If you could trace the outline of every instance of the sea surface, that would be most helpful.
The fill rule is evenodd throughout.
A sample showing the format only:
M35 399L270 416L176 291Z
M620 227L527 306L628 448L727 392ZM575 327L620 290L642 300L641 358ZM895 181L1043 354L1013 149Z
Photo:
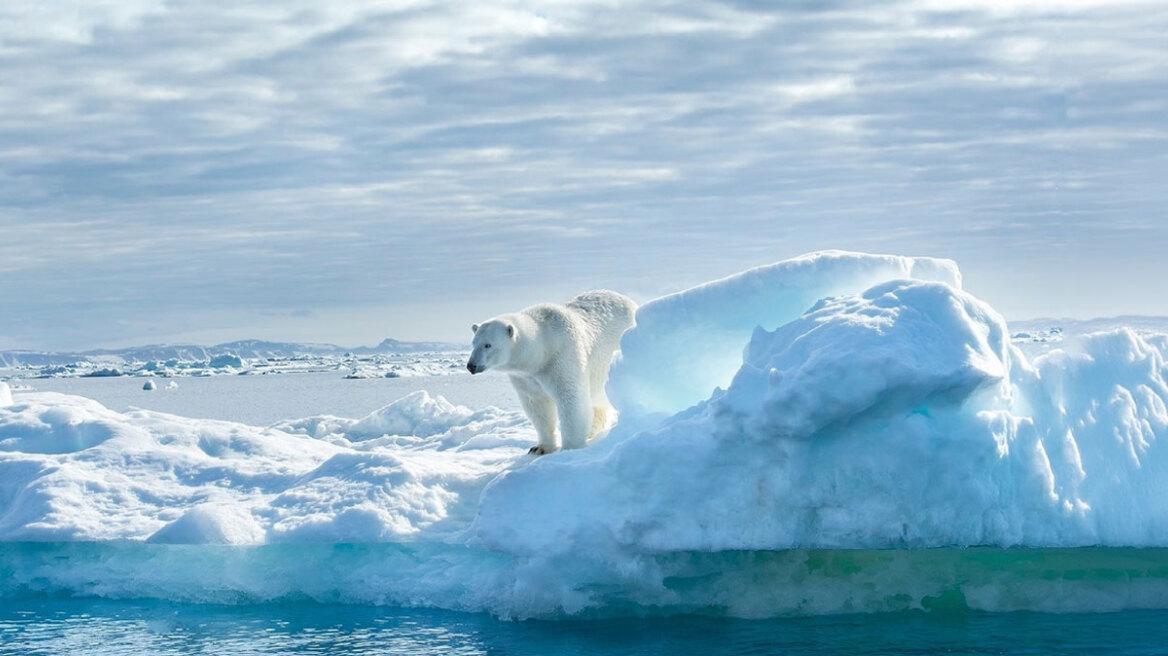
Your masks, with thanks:
M309 604L243 606L192 605L150 601L73 600L0 601L0 654L25 656L59 654L126 655L150 654L159 656L205 654L240 656L265 654L438 655L594 655L841 654L1000 654L1037 655L1060 654L1168 654L1168 611L1132 611L1115 614L968 613L948 614L906 613L750 620L695 616L587 621L503 621L484 615L432 610Z
M143 390L145 379L140 377L30 379L18 381L19 389L30 387L37 391L58 392L89 397L116 411L140 408L195 418L226 420L264 426L283 420L323 415L360 418L416 390L425 390L456 404L477 409L491 405L505 409L519 409L519 403L505 375L471 375L466 372L447 376L353 379L345 379L341 372L302 373L257 375L231 375L155 379L157 390Z
M514 621L489 615L386 604L324 603L292 595L273 600L240 597L225 603L197 603L151 598L149 592L114 595L93 594L84 578L65 588L36 579L13 586L0 579L0 654L406 654L1081 654L1168 654L1168 610L1112 610L1130 605L1135 590L1148 605L1168 607L1168 600L1152 599L1168 576L1168 552L1096 550L1077 555L1063 550L1018 552L985 550L972 554L922 553L912 557L923 577L930 566L964 584L981 579L980 593L993 595L1001 580L1021 580L1015 569L1053 593L1087 590L1086 606L1099 612L985 612L969 609L962 598L944 599L926 609L854 612L751 620L722 617L718 606L689 610L635 608L623 617ZM361 417L412 391L423 389L469 407L518 407L505 376L474 376L349 380L333 373L176 378L177 388L143 391L141 378L23 380L38 391L54 391L89 396L118 411L139 407L187 416L238 421L256 425L319 414ZM0 551L0 578L12 578L31 556L48 554L61 563L41 565L62 573L76 548L12 543ZM744 570L742 594L759 595L769 587L792 586L792 581L768 580L777 569L765 553L746 559L767 565ZM875 552L834 558L832 562L862 561L855 569L868 577L887 557ZM830 575L866 584L846 567ZM167 549L134 544L111 549ZM698 576L686 585L715 585ZM278 554L283 547L264 547Z

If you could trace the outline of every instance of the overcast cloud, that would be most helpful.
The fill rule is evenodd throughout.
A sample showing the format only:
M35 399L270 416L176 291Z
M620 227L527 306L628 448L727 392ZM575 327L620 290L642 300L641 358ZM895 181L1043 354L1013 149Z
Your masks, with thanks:
M931 1L889 3L599 2L198 2L78 0L0 4L0 347L57 349L184 340L208 342L245 337L372 343L384 337L466 339L471 322L539 300L563 300L586 288L613 287L642 299L811 250L837 248L956 258L972 290L1012 317L1168 314L1161 267L1168 244L1168 8L1163 3Z

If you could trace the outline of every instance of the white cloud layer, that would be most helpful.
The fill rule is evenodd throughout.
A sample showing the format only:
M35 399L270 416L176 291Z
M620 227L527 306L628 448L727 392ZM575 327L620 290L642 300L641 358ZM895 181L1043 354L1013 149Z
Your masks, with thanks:
M600 2L554 2L112 2L8 3L0 12L0 277L0 343L55 348L171 339L186 334L286 337L256 318L314 308L320 320L295 327L313 339L369 342L384 336L463 338L465 322L537 299L567 297L585 287L612 286L644 297L808 250L833 247L954 257L961 262L971 288L1011 315L1168 313L1168 304L1151 274L1168 245L1163 171L1168 169L1168 9L1159 3L837 2L772 6L743 2Z

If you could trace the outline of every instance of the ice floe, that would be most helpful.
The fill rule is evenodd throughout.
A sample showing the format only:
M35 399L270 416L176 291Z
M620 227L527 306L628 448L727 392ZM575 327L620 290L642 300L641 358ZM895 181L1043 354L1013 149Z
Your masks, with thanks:
M586 614L616 608L719 609L741 615L922 607L970 566L1000 591L1010 587L982 564L925 555L885 562L874 550L936 548L1168 548L1168 451L1158 443L1168 429L1167 338L1122 328L1080 336L1032 360L1014 344L1005 321L991 307L960 288L960 275L949 261L829 252L759 269L644 304L613 371L609 392L622 417L608 438L588 448L537 458L525 454L536 435L522 413L461 407L425 392L415 392L361 418L318 416L258 427L136 410L120 414L81 397L0 390L0 541L130 542L161 550L197 545L235 545L241 559L269 569L268 576L232 573L193 584L196 575L110 566L85 573L88 554L54 570L37 552L10 552L14 589L91 593L96 579L113 595L156 594L182 599L271 598L300 594L326 601L422 604L524 617ZM962 583L961 598L976 608L1093 608L1027 564L1030 585L997 601L983 584ZM1127 586L1123 602L1111 587L1103 600L1125 607L1168 598L1166 577L1145 573L1145 587ZM321 576L292 580L297 555L323 558ZM304 545L381 544L387 547L290 549ZM152 551L157 563L174 563L177 551ZM1123 577L1140 571L1112 552ZM843 560L873 564L853 577ZM928 579L898 580L915 569L931 572ZM228 555L192 555L224 564ZM727 601L748 588L756 596Z

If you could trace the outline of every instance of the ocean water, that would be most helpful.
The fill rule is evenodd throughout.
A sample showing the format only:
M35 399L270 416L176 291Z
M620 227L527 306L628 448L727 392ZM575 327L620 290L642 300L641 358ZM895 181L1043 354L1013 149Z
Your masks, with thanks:
M660 554L657 561L670 574L663 583L673 603L654 603L637 587L592 590L603 603L588 613L516 621L483 612L458 612L427 607L427 600L389 593L394 570L407 577L420 552L407 545L268 545L247 548L194 545L8 543L0 547L0 654L581 654L1168 654L1168 551L1164 549L971 549L701 553ZM756 620L731 615L745 611L760 614Z
M149 654L157 656L207 654L241 656L267 654L524 655L633 655L656 656L746 654L1016 654L1020 655L1061 654L1163 654L1168 652L1168 611L1133 611L1116 614L963 613L938 616L914 612L878 615L845 615L748 621L697 616L593 621L507 622L484 615L431 610L310 604L304 603L239 607L158 602L81 600L0 601L0 654L22 655L90 654L103 656Z
M491 405L506 409L519 409L519 403L506 377L501 375L472 376L467 372L445 376L355 379L344 379L342 372L315 372L258 376L234 375L156 379L159 388L148 392L142 389L145 379L137 377L93 378L51 378L20 381L20 385L39 391L64 393L91 398L116 411L140 408L195 418L225 420L263 426L282 420L327 414L357 419L414 391L423 389L446 398L453 403L477 409ZM172 381L178 386L173 389L165 388Z

